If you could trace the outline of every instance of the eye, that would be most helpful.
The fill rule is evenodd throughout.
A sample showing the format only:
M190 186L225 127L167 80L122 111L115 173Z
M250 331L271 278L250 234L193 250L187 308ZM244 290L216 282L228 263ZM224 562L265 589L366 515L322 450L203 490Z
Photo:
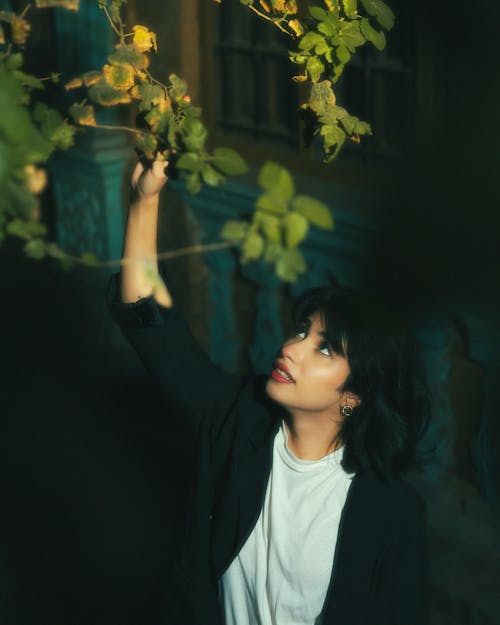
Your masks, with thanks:
M305 323L302 323L298 328L295 333L295 336L297 336L300 338L304 338L306 337L308 328L307 327Z
M333 352L333 351L328 342L324 341L319 345L318 350L320 353L326 356L332 356Z

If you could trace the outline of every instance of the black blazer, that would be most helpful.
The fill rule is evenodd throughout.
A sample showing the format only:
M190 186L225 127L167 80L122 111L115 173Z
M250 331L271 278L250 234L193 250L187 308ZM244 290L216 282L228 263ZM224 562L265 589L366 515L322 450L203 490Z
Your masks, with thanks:
M229 375L213 365L195 342L177 309L164 309L151 296L133 304L119 304L116 275L110 288L110 307L113 316L164 394L169 407L168 414L178 417L196 447L195 480L191 487L188 520L170 578L167 582L165 625L222 625L223 619L219 605L218 580L237 554L255 525L262 506L272 461L273 441L283 415L264 393L265 376L242 378ZM341 517L332 573L323 609L316 625L424 625L428 622L424 506L414 487L401 480L385 484L370 473L356 475L352 480Z

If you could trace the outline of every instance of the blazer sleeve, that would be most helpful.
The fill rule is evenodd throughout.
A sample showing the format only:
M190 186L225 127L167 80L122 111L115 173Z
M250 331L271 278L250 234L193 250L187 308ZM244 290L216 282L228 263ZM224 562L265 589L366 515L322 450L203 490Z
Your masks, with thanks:
M228 411L235 400L242 385L243 380L224 371L212 363L193 337L181 313L176 307L166 308L158 304L153 296L142 298L136 303L122 303L120 299L119 274L114 274L110 281L107 294L107 300L111 315L120 328L124 336L134 349L166 399L170 415L181 423L180 425L196 438L204 419L220 418Z

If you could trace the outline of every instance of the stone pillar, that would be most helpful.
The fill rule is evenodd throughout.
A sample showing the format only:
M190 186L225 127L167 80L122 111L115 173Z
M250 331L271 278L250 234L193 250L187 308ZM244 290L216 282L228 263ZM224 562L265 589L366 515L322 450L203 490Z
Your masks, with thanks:
M55 157L50 165L55 202L56 232L57 239L62 248L71 253L80 254L85 251L94 252L100 260L120 259L123 234L123 177L126 164L131 155L130 144L124 133L89 128L78 139L74 148ZM54 42L57 47L58 67L63 75L63 80L67 80L86 71L100 68L113 48L114 38L103 12L93 0L81 0L79 12L66 11L61 9L55 11L55 35ZM120 123L120 113L114 109L98 111L98 122L114 124Z

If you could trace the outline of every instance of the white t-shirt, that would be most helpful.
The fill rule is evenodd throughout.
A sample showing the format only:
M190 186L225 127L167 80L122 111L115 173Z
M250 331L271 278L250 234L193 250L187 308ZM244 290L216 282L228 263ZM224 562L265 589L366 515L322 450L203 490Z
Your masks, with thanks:
M288 448L286 428L283 422L275 438L273 452L273 462L262 510L255 526L242 548L222 577L220 583L220 593L226 625L315 625L322 609L330 579L340 517L351 481L354 474L347 474L340 465L343 454L343 447L318 460L308 461L297 458Z

